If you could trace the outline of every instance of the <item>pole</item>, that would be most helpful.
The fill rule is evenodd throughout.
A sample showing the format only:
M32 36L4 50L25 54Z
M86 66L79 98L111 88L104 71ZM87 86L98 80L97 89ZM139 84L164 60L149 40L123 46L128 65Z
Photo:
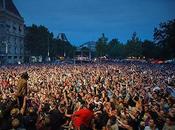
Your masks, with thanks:
M88 58L89 62L88 60L89 64L91 61L91 50L89 48L89 52L88 50L89 54Z
M48 36L48 59L50 56L50 52L49 39L49 34Z
M6 56L8 53L8 45L6 41L5 40L6 48Z
M7 41L2 42L5 43L5 51L6 63L8 60L8 45Z
M81 59L81 63L82 65L83 55L83 50L81 48L81 57L80 61Z
M48 45L48 55L47 53L48 57L47 61L50 61L50 52L49 39L49 33L48 36L48 41L47 39Z

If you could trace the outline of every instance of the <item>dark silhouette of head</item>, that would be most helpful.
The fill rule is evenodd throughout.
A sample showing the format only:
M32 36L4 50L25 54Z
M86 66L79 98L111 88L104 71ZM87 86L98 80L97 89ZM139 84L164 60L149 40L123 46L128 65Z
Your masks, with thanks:
M92 102L90 105L89 103L89 109L92 110L96 107L95 106Z
M21 78L27 80L29 79L28 73L27 72L23 72L25 73L22 73Z

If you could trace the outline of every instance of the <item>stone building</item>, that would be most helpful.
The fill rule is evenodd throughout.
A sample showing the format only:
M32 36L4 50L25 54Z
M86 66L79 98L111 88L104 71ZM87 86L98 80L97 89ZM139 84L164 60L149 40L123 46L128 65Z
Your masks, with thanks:
M18 11L14 4L12 0L0 0L0 64L2 63L6 63L10 64L22 62L24 61L24 20L23 18Z

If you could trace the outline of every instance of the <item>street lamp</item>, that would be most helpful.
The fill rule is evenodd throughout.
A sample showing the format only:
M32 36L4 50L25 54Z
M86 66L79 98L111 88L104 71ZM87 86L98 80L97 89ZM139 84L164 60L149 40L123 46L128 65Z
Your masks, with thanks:
M50 58L50 46L49 42L50 44L49 37L49 33L47 38L49 39L47 39L48 45L48 49L47 56L48 54L47 61L48 61L52 60Z
M47 53L49 58L50 54L50 50L49 39L49 35L47 40L48 46L48 52Z

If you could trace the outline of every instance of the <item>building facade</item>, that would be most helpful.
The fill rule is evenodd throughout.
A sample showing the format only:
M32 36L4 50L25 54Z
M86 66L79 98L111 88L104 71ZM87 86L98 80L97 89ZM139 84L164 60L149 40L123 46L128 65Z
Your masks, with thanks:
M21 16L14 4L12 0L0 0L0 64L7 63L7 64L22 63L24 60L24 20Z

